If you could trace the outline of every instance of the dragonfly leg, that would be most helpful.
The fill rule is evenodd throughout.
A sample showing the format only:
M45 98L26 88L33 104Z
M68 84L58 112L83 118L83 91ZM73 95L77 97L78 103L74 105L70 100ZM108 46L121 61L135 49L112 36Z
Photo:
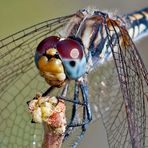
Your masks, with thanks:
M42 97L47 96L55 87L54 86L50 86L42 95ZM26 102L28 106L30 101L30 100ZM36 97L32 98L35 99L36 99ZM32 123L34 123L33 121Z
M80 124L78 125L77 123L77 126L81 126L82 130L80 134L75 142L72 146L74 148L81 142L81 140L83 137L87 129L89 123L92 119L92 116L90 106L88 99L88 86L86 82L82 82L81 84L80 82L80 87L82 94L83 99L83 103L85 104L83 107L83 120L82 124Z
M88 117L84 120L87 121L85 120L91 121L92 119L92 115L89 101L88 96L88 86L87 82L83 81L85 82L83 82L80 84L80 88L82 93L83 99L83 103L85 104L84 109L85 107L85 112L84 116Z
M76 124L74 124L74 123L76 119L77 115L77 109L79 104L80 106L79 102L79 98L78 100L79 94L79 84L76 80L75 84L74 93L74 97L72 102L73 102L72 112L70 122L68 126L67 125L67 129L65 135L65 139L69 136L72 130L75 126L71 126Z
M71 118L70 123L71 126L74 122L76 117L76 116L78 105L78 104L74 102L78 102L80 100L78 99L79 93L79 86L77 85L79 85L77 81L75 84L74 96L73 101L74 101L73 105Z
M76 83L75 88L74 96L74 100L72 101L74 101L73 105L72 116L71 121L69 125L69 126L74 127L78 126L82 126L89 123L92 119L92 115L90 106L88 96L88 85L86 81L81 81L80 83ZM77 123L73 122L76 116L77 110L78 105L79 101L78 97L79 95L79 87L80 89L82 94L83 102L82 101L83 109L83 122L79 124L80 123ZM76 103L77 101L78 103Z
M54 86L50 86L42 95L42 97L47 96L55 87Z

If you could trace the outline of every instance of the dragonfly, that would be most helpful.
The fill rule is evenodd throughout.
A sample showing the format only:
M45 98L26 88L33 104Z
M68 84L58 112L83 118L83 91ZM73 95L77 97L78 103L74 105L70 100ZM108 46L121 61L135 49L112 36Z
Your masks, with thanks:
M27 110L27 106L26 102L38 92L42 92L45 97L48 94L57 96L66 101L68 124L65 134L63 147L75 147L80 143L86 132L90 124L100 119L102 119L106 132L107 139L109 147L131 147L133 148L148 147L148 128L146 106L147 108L147 95L148 75L142 59L133 41L138 40L146 35L148 31L148 8L144 8L140 10L120 17L114 14L100 11L96 9L83 9L73 14L48 20L32 26L5 38L0 41L0 84L1 82L0 91L0 144L1 147L41 147L41 143L43 133L43 129L40 125L31 123L31 118Z

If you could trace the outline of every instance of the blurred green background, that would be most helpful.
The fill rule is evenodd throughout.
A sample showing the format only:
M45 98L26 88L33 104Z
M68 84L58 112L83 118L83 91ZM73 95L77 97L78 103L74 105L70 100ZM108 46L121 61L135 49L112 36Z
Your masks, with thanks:
M84 8L90 6L97 8L101 10L108 9L106 10L113 11L117 10L122 14L144 7L148 5L148 1L146 0L58 0L12 0L14 1L6 0L0 0L0 19L1 17L0 26L0 38L2 38L17 31L36 23L52 18L72 13L78 10L79 9Z
M97 8L101 10L116 11L117 9L118 14L125 14L134 10L137 10L143 7L144 7L148 6L148 0L12 0L0 0L0 39L1 39L9 35L39 22L53 18L70 14L82 8L88 7L89 6ZM99 122L94 123L96 124L91 125L84 139L81 143L79 147L96 148L100 147L101 148L107 148L105 134L102 124ZM148 53L147 49L148 43L146 43L148 38L144 38L146 39L142 39L138 44L137 42L137 47L139 48L145 63L148 68L148 62L147 57Z

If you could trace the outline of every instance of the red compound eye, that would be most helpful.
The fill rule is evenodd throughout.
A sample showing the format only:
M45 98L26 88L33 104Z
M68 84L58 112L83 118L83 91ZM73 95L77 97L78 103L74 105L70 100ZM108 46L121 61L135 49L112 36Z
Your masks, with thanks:
M64 39L66 40L59 41L57 44L57 49L62 59L82 59L83 55L83 51L82 47L77 41L70 39Z
M59 37L55 36L51 36L47 38L45 38L45 39L41 41L36 50L36 53L37 51L40 55L41 54L45 53L45 51L51 48L56 48L57 44L57 42L61 39Z

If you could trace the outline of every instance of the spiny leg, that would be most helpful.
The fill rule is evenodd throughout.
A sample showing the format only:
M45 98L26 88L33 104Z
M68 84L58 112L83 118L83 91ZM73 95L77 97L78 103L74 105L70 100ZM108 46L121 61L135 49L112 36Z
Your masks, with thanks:
M67 127L64 140L66 140L69 136L73 130L73 128L80 126L82 131L81 132L77 138L75 142L72 146L74 148L79 144L85 133L88 125L92 118L90 107L88 99L88 85L86 80L85 82L83 77L80 81L76 81L75 86L74 92L74 96L73 100L66 98L67 93L69 84L68 83L65 85L60 97L58 98L61 99L62 99L66 101L74 103L73 104L72 113L70 123ZM78 105L81 105L83 108L83 117L82 122L76 122L76 118L78 110ZM80 102L79 97L79 90L81 90L82 98L82 102Z
M80 88L82 93L83 101L83 103L86 105L83 105L83 120L81 125L80 123L82 130L80 134L75 142L72 146L74 148L79 144L85 133L89 123L92 119L92 116L89 102L88 97L88 86L87 81L82 81L80 84Z
M88 96L88 86L86 77L85 77L80 80L81 81L76 82L74 96L74 98L72 102L73 102L73 108L72 112L73 110L72 115L73 115L71 119L73 119L76 117L77 109L78 105L84 106L83 107L83 119L82 123L79 123L73 122L75 124L69 124L69 127L73 127L80 126L87 124L92 120L91 108L90 107ZM79 89L81 90L82 96L83 101L81 102L80 103L79 96ZM86 118L85 120L84 118L85 116ZM67 100L68 102L68 99L64 99ZM70 123L72 123L72 120L71 121Z
M65 134L65 138L67 138L70 134L72 130L74 127L71 125L74 125L76 120L77 114L78 105L80 105L79 102L79 98L78 100L79 94L79 82L77 81L75 82L74 95L73 101L72 112L70 122L68 126L67 125L67 130Z
M65 98L66 96L68 91L69 85L69 81L67 81L66 84L65 84L61 94L61 99L62 97Z
M82 93L83 99L83 103L87 106L85 106L87 119L89 121L93 120L92 119L92 115L90 105L88 95L89 97L88 92L88 85L86 81L82 82L84 83L80 83L80 88Z
M78 116L76 114L77 112L78 104L74 102L78 102L80 100L78 99L79 93L79 88L78 84L79 86L78 82L75 82L74 96L73 101L74 101L73 105L71 118L70 122L70 126L72 124L74 124L76 116Z
M42 97L47 96L55 87L54 86L50 86L42 95Z

